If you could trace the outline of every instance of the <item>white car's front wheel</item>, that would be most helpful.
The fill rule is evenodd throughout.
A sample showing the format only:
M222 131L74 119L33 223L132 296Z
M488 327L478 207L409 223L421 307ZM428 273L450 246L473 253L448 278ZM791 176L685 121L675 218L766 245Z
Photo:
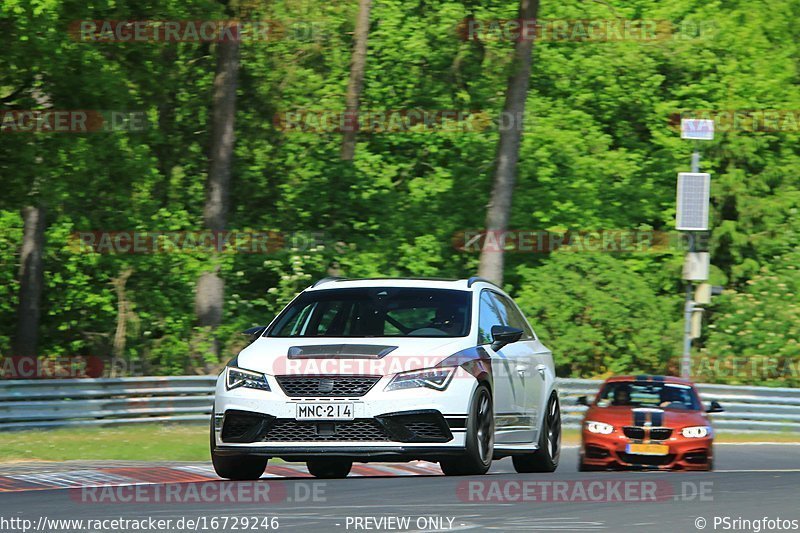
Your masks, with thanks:
M210 434L210 449L213 467L215 471L220 477L233 480L257 480L262 476L266 468L268 461L268 457L246 455L233 455L229 456L217 454L214 430L214 421L212 416Z
M316 478L328 479L345 478L349 473L352 467L352 461L344 459L328 459L323 458L319 459L312 459L307 461L307 470Z
M481 475L486 473L491 465L494 449L494 417L492 397L488 388L484 385L479 385L475 391L472 399L470 413L467 420L466 443L466 453L460 456L440 460L440 466L444 474L449 476L458 475Z

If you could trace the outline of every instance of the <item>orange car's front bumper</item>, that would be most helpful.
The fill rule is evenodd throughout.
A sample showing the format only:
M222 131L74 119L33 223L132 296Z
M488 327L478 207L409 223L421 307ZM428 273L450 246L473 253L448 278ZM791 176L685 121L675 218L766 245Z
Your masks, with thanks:
M594 434L585 429L582 430L582 444L579 452L582 465L588 469L648 469L671 470L711 470L713 463L713 437L695 438L685 438L679 432L665 441L650 441L654 444L664 444L670 448L667 455L644 455L628 453L628 445L643 442L631 439L615 428L614 432L608 435Z

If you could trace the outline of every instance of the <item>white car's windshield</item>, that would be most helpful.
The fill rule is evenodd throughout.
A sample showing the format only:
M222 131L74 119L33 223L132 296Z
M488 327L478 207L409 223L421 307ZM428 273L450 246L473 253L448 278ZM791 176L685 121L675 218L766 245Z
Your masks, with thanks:
M352 288L311 291L303 294L280 315L275 325L267 332L266 336L277 337L460 337L468 335L470 327L471 293L457 290L417 288L379 287L375 288Z

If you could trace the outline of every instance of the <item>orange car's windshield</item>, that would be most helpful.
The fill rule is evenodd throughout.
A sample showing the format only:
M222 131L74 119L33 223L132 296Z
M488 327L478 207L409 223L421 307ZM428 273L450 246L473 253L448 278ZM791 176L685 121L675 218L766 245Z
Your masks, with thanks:
M700 402L691 386L673 383L623 381L605 383L596 405L603 407L612 406L646 407L691 410L701 410Z

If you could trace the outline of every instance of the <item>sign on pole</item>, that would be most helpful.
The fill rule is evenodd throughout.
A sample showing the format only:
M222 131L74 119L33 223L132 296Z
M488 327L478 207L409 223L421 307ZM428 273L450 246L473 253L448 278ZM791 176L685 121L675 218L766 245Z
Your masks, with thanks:
M687 253L683 270L683 279L690 281L705 281L709 279L710 255L708 252L692 252Z
M711 288L712 286L708 283L702 283L696 286L695 292L695 296L694 300L696 304L700 304L703 305L711 303L711 294L712 296Z
M710 174L706 173L678 173L677 196L676 229L683 231L703 231L708 230L710 186Z
M681 136L683 139L706 140L713 140L714 134L714 120L698 119L684 119L681 120Z

